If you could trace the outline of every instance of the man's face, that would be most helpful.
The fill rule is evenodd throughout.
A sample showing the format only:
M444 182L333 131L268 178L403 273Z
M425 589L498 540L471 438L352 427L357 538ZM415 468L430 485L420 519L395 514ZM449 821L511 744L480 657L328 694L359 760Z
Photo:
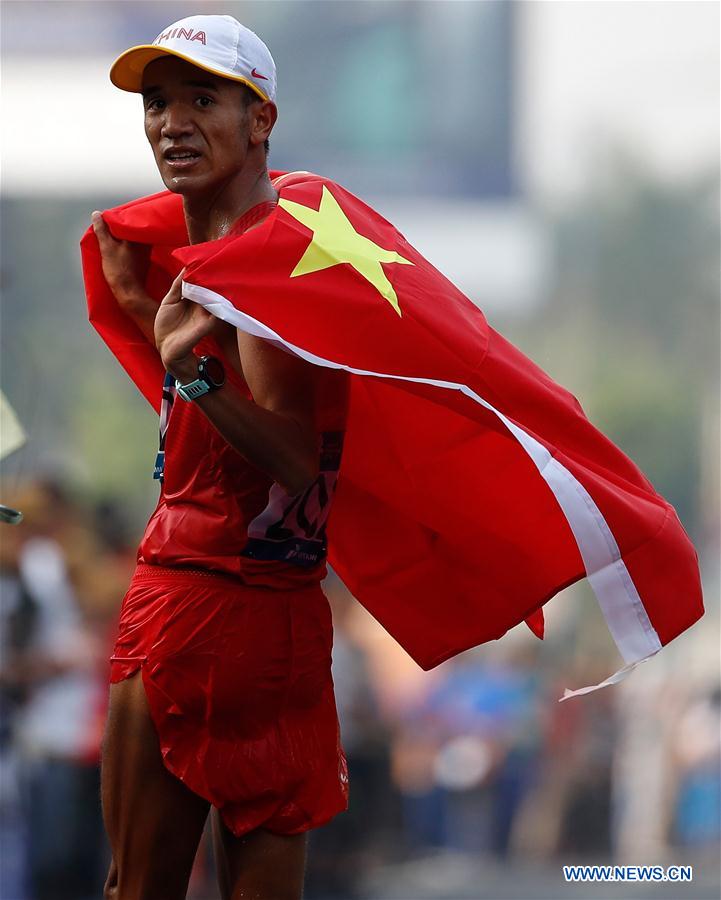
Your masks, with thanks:
M228 79L215 76L179 58L171 56L155 60L146 67L143 78L143 93L145 131L162 178L168 190L182 194L211 191L226 186L243 167L248 156L252 105L246 109L242 86Z

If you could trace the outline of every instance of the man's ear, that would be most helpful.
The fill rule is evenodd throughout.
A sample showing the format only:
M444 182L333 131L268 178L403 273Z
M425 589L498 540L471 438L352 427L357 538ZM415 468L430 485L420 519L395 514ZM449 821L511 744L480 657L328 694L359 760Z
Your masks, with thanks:
M276 105L271 101L265 101L255 104L251 108L251 118L250 139L253 144L264 144L269 137L277 119L278 114Z

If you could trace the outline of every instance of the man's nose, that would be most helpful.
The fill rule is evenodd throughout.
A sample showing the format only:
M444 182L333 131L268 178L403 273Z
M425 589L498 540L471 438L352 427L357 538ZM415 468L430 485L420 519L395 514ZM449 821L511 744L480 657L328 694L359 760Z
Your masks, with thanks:
M188 110L184 106L178 105L168 105L165 110L161 132L162 136L168 138L175 138L186 135L191 134L194 129L193 122Z

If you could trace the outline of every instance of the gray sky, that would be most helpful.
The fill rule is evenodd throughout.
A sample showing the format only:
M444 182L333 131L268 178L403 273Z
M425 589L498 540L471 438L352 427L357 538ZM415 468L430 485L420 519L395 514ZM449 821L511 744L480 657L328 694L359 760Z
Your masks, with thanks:
M577 189L592 180L594 170L614 145L623 145L665 178L674 179L719 165L719 4L715 2L641 2L637 0L614 2L542 2L524 3L524 24L520 34L520 125L522 169L532 190L556 196Z
M715 2L640 2L636 0L593 2L539 0L520 4L518 23L518 152L522 180L533 197L562 198L587 185L613 146L622 145L660 175L673 180L717 165L719 150L719 5ZM3 64L2 110L4 123L2 188L6 192L93 192L111 185L114 192L136 194L162 189L142 132L139 98L111 88L107 79L108 58L45 59L8 55Z

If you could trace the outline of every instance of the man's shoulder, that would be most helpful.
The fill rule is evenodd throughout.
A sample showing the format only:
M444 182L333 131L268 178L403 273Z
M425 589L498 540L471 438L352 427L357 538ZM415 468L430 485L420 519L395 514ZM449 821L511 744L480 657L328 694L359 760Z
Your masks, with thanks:
M272 170L269 173L271 181L276 189L287 187L293 185L317 182L326 183L333 183L331 179L319 174L304 170L299 170L287 172Z

